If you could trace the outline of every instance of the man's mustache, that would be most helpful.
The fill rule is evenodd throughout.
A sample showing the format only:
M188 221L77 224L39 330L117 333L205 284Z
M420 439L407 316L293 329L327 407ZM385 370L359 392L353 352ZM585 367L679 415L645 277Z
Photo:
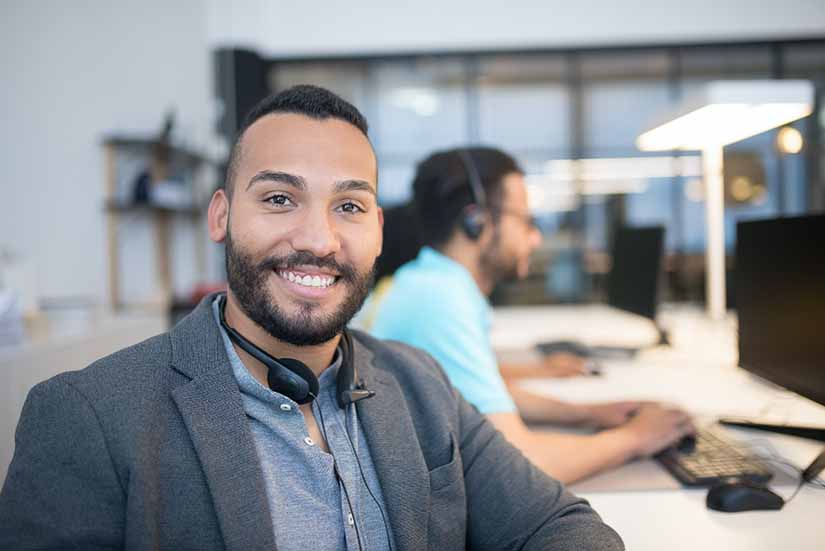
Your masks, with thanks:
M337 262L332 255L324 257L318 257L306 251L298 251L284 256L273 256L261 261L258 265L259 270L278 270L294 268L297 266L313 266L319 268L326 268L339 274L340 278L345 281L352 282L358 280L358 273L352 266Z

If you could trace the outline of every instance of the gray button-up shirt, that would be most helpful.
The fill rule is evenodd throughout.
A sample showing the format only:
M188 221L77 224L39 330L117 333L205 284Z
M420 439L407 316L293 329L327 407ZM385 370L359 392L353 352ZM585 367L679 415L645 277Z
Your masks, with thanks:
M385 550L392 549L387 539L392 537L379 481L354 406L340 409L336 400L336 377L341 361L340 352L336 352L335 361L321 374L319 396L311 405L320 430L325 434L330 453L324 452L309 436L305 418L295 401L260 384L243 365L228 336L219 325L225 348L241 393L245 410L260 460L271 512L276 544L280 551L303 551L309 547L319 550ZM213 303L213 311L218 324L218 300Z

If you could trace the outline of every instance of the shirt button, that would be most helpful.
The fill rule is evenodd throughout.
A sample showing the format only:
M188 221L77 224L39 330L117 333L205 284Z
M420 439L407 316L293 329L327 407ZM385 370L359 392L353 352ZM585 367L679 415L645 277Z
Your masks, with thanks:
M351 513L349 514L347 519L349 526L354 526L354 518L352 514Z
M304 441L308 446L312 446L314 445L314 441L310 437L306 437L304 440Z
M292 406L284 403L280 405L280 409L283 411L287 412L292 410Z

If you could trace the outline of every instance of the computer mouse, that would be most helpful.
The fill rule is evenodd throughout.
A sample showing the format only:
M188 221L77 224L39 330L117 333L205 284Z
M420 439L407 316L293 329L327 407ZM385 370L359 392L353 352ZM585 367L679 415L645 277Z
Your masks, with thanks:
M725 512L738 512L756 510L780 510L784 504L784 499L763 485L745 480L733 480L720 483L710 488L706 498L706 504L709 509Z
M586 374L592 376L601 376L603 373L602 367L600 363L593 360L586 360L583 366Z
M690 434L683 437L676 445L677 450L684 454L688 454L693 452L696 447L696 436L691 434Z

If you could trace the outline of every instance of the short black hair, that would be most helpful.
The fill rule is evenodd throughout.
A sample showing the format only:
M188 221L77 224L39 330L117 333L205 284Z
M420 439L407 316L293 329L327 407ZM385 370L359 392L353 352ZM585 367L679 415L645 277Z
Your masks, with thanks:
M476 202L472 192L469 179L468 168L462 158L462 149L470 158L476 169L486 196L487 206L494 219L497 215L496 209L501 206L503 191L502 181L505 176L512 173L525 173L514 158L501 150L490 147L471 147L437 152L431 155L418 165L413 184L413 200L419 223L421 243L439 249L448 242L459 225L462 213L467 206Z
M418 218L413 203L405 203L383 208L384 225L383 230L383 243L382 252L376 261L375 283L379 282L383 277L392 275L399 268L416 257L421 247Z
M233 183L240 162L242 138L247 129L260 119L273 113L291 113L303 115L317 120L338 119L353 125L368 138L368 124L366 119L357 108L331 91L317 86L304 84L294 86L280 92L268 96L255 105L246 116L236 136L230 151L224 183L224 190L231 199Z

